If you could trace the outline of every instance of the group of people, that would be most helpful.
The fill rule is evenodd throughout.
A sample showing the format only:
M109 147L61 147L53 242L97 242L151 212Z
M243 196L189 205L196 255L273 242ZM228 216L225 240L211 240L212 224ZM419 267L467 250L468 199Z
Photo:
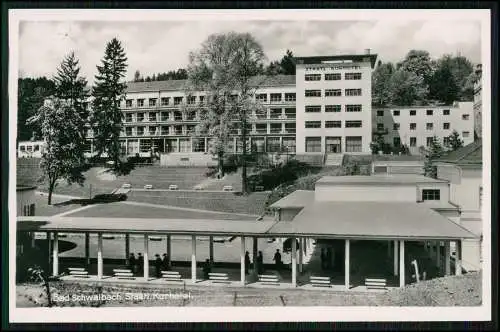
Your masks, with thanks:
M155 255L154 265L157 279L161 277L161 271L167 271L171 269L171 263L170 258L165 252L162 259L159 254ZM131 253L128 262L128 267L133 273L144 274L144 256L139 252L136 257L134 253ZM262 274L264 270L263 256L262 251L258 251L258 254L253 263L253 268L258 274ZM283 264L280 251L278 248L274 255L273 260L275 264L276 271L282 269ZM208 259L207 258L202 267L205 279L207 280L211 271L213 262ZM245 263L245 274L248 274L251 264L250 256L248 251L246 251L244 259ZM322 268L324 260L323 257L323 249L322 252Z
M156 275L158 278L161 277L161 271L166 271L171 268L171 264L169 256L165 252L162 259L159 254L155 254L155 260L154 262ZM135 253L131 253L129 257L129 269L134 273L140 273L138 274L144 273L144 256L139 252L136 258Z

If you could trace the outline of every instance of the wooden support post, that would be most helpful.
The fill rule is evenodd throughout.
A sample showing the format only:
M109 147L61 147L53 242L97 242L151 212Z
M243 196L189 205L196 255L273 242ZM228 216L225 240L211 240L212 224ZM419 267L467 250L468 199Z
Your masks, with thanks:
M444 272L446 276L448 276L450 275L451 267L450 262L451 264L450 253L450 241L445 241L445 251L444 255L445 263L445 270Z
M171 248L171 235L167 235L166 242L166 248L167 252L170 262L171 262L173 258L172 259Z
M299 273L302 273L303 271L303 238L300 238L299 241Z
M405 242L404 240L400 240L400 245L399 262L400 266L399 266L400 286L401 288L404 287L405 283Z
M345 286L348 291L350 288L350 241L351 240L347 239L345 241Z
M143 265L144 273L144 280L147 281L149 280L149 253L148 255L149 249L149 238L148 234L144 234L144 251L143 255L144 259L144 267Z
M240 255L240 281L242 286L246 285L245 284L245 241L245 237L243 236L241 236L241 243L240 250L241 248Z
M102 279L103 275L103 250L102 233L98 233L98 242L97 261L98 268L97 271L97 277L98 279Z
M394 276L398 276L398 241L396 240L394 240L394 253L393 257L394 267Z
M54 232L53 251L52 253L53 257L53 276L55 276L59 275L58 248L58 233L56 232Z
M86 264L89 265L90 265L90 235L87 231L85 234L85 252Z
M455 259L455 275L460 276L458 275L462 275L462 242L459 238L459 240L456 240L456 245L455 252L456 250Z
M292 273L292 286L295 287L297 286L297 257L296 238L294 237L291 238L292 242L292 251L291 255Z
M213 263L214 261L214 247L213 236L209 236L209 257L210 263Z
M196 275L196 236L194 235L192 235L192 246L191 265L191 279L192 283L196 283L197 278Z
M125 259L127 267L129 265L130 247L130 234L126 233L128 234L125 234Z

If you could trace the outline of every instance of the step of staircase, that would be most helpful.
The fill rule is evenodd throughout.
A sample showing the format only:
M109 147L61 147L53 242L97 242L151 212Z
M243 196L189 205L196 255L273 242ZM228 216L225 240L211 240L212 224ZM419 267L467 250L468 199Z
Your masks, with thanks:
M339 153L331 153L326 155L325 166L341 166L342 164L343 158L343 154Z

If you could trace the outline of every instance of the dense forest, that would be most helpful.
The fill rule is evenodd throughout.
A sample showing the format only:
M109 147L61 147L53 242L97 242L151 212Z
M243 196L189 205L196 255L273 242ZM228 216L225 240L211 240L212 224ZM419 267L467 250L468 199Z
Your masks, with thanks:
M53 80L48 79L44 76L39 78L22 78L18 79L18 132L17 136L18 141L30 140L32 138L39 139L41 132L39 127L34 124L26 124L26 120L37 113L38 109L43 105L45 99L49 96L55 94L55 84Z

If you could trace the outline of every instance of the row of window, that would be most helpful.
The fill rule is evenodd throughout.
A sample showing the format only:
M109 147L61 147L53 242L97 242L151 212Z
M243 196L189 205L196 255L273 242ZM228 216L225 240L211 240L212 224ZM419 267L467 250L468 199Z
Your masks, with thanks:
M164 97L160 98L160 106L168 106L172 105L176 106L183 103L185 97L180 96L176 97ZM148 98L146 103L146 98L136 99L136 106L139 107L156 107L158 104L158 98ZM202 104L205 102L205 96L189 96L185 99L188 105L193 105L197 103ZM283 97L283 93L270 93L270 102L281 102ZM284 93L284 100L292 102L296 100L296 93ZM255 95L256 100L262 102L267 102L269 94L265 93ZM133 108L133 99L125 99L125 108ZM232 95L231 98L234 99L238 97L237 95Z
M127 153L133 155L138 152L149 152L152 150L162 152L207 152L212 143L210 139L205 140L204 138L199 139L193 138L180 138L178 139L152 140L129 140L128 143L121 141L121 145L122 153ZM247 151L258 152L289 152L294 153L296 149L296 142L295 138L289 137L253 137L247 140ZM229 152L238 152L242 151L243 145L241 139L228 140L225 150ZM90 142L87 147L87 152L92 151Z
M345 112L361 112L362 110L362 105L360 104L347 104L349 105L345 105ZM305 112L308 113L318 113L322 111L322 106L320 105L309 105L305 106ZM324 111L327 112L341 112L342 106L337 104L338 105L325 105L324 107Z
M345 128L361 128L362 126L362 121L354 120L347 120L349 121L345 121ZM305 128L308 129L318 128L322 128L322 121L305 121ZM333 121L325 121L325 128L341 128L341 121L335 120L331 120Z
M324 92L325 97L341 97L342 95L342 89L325 89L325 94ZM305 97L322 97L322 90L320 89L307 89L309 90L305 90ZM344 96L361 96L362 94L362 89L356 88L358 89L345 89L344 92Z
M410 147L415 147L419 146L417 142L417 137L410 137L409 144L410 142ZM393 145L395 146L399 146L401 145L401 141L400 137L393 137ZM426 137L426 146L429 147L431 146L433 139L433 137ZM445 136L442 140L444 145L447 146L449 143L449 137ZM468 136L468 131L467 133L467 138Z
M345 150L347 152L362 152L362 136L346 136L345 139L346 143ZM318 136L319 137L305 137L305 152L322 152L322 137ZM328 137L325 138L328 140Z
M448 109L443 109L442 111L442 115L446 116L450 115L450 110ZM385 112L384 110L377 110L377 116L382 117L384 116ZM428 109L430 110L426 110L426 115L430 116L434 115L434 110ZM400 110L393 110L392 113L393 116L400 116ZM409 115L412 116L416 116L416 110L409 110ZM463 120L469 120L469 114L463 114L462 117Z
M377 123L377 130L381 130L381 131L385 130L385 127L383 123ZM426 130L433 130L434 128L434 124L432 123L426 123ZM443 123L442 129L445 130L450 130L450 123L446 122L447 123ZM412 130L416 130L417 128L417 123L410 123L409 125L409 129ZM393 123L393 130L400 130L400 123Z
M149 135L153 136L160 135L189 135L195 133L195 125L189 125L183 126L181 125L176 125L172 126L151 126L125 127L125 136L140 136ZM294 134L296 131L296 123L272 123L268 124L256 123L254 128L250 123L247 128L249 134ZM230 132L235 135L239 134L239 131L236 129ZM86 136L88 137L88 132Z
M341 73L331 73L327 74L324 74L324 80L326 81L330 81L341 80L342 78ZM345 73L344 75L344 79L347 80L361 80L362 78L362 73L357 72L355 73ZM307 81L321 81L322 77L322 74L305 74L304 78L306 82Z

